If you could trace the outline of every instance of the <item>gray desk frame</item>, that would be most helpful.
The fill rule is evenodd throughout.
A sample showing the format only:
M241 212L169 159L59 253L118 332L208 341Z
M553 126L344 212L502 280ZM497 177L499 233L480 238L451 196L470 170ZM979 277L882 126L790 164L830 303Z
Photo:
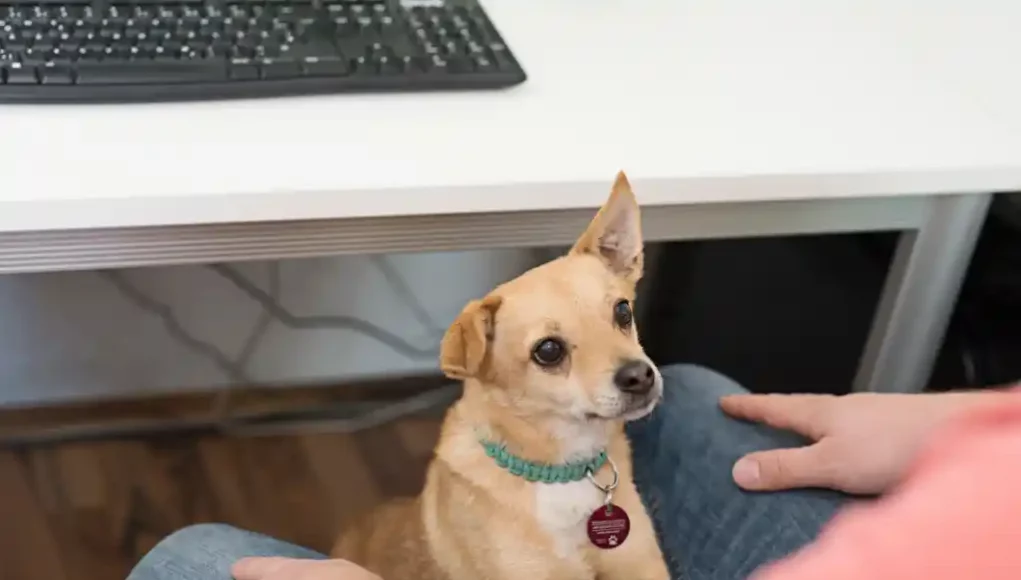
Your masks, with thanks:
M992 197L989 193L660 206L643 207L645 236L652 241L901 230L900 240L862 357L853 388L860 391L919 392L927 383ZM0 233L0 273L16 273L297 258L349 254L456 250L569 244L592 216L592 209L488 213L208 225L198 225L45 232Z

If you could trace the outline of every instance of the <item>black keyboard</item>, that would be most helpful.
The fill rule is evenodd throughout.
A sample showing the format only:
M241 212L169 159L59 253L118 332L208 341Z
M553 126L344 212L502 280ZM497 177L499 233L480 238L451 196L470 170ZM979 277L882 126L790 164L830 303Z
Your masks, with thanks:
M209 1L59 2L40 1L24 3L0 0L0 103L91 102L143 102L218 99L376 91L404 91L501 88L524 82L526 75L482 8L473 0L312 0Z

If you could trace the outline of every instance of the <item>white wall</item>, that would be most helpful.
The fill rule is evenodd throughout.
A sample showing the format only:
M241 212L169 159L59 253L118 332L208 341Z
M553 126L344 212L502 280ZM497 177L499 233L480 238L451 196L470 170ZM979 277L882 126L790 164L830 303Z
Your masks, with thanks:
M229 266L268 292L274 266L279 269L280 304L297 316L346 315L361 318L427 351L419 357L409 357L355 331L340 329L290 329L275 321L268 325L243 374L255 382L292 384L338 380L437 369L436 350L441 333L465 303L535 264L535 254L524 250L383 256L379 258L361 256L268 263L237 264ZM115 280L92 271L32 275L0 276L0 404L6 406L187 388L207 388L228 385L231 377L205 352L198 352L173 334L163 319L126 296ZM118 279L138 292L145 304L173 317L189 337L223 353L234 364L263 312L258 303L216 272L204 266L120 270ZM399 289L403 280L423 308L417 313Z

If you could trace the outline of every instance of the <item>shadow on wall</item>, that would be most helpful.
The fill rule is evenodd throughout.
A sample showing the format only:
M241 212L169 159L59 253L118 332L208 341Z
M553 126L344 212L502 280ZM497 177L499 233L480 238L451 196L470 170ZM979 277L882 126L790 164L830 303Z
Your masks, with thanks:
M100 272L77 272L0 277L0 405L16 405L164 391L182 388L213 388L235 383L293 384L340 381L399 373L436 371L438 346L442 333L466 302L537 263L536 253L525 250L345 257L226 265L153 268Z
M870 326L889 262L889 252L869 253L866 241L881 235L797 236L665 244L648 318L654 323L646 337L650 354L659 365L677 362L697 363L722 371L756 392L819 392L842 393L849 391Z

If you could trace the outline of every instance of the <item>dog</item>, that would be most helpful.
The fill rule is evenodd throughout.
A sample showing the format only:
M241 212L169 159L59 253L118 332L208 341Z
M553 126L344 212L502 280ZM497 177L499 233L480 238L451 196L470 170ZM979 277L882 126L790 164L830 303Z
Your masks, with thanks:
M450 378L463 381L463 395L447 412L421 495L389 502L355 522L339 539L331 555L353 561L387 580L667 580L669 575L654 529L633 482L630 444L624 433L624 423L648 415L662 398L663 379L639 343L632 308L644 265L639 207L625 174L619 173L609 197L568 254L530 270L467 305L446 332L440 347L440 369Z

